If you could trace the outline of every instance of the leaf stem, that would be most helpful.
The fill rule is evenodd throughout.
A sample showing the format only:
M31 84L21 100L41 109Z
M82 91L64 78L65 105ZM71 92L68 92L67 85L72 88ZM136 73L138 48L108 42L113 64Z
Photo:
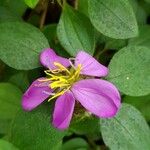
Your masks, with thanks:
M104 49L100 51L100 50L95 51L94 58L98 60L100 56L101 55L108 50L104 48Z
M48 0L46 0L45 3L44 7L45 7L41 16L40 25L40 29L42 29L44 25L46 17L46 16L48 9Z
M63 7L66 2L66 0L57 0L57 2L61 7L62 9Z

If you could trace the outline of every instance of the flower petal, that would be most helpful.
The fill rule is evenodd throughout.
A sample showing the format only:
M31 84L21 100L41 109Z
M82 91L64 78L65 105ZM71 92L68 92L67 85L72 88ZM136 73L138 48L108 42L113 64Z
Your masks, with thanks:
M42 65L50 69L52 69L52 70L57 68L54 64L54 62L57 62L61 64L66 67L70 66L69 60L65 58L61 57L57 55L56 54L52 49L48 48L44 50L43 51L40 56L40 61Z
M54 127L64 130L62 129L65 129L69 126L71 118L72 118L72 115L74 110L75 100L72 93L71 92L67 92L65 93L56 100L55 105L54 111L53 114L53 123Z
M94 114L100 117L105 118L113 117L117 112L120 106L120 95L116 87L111 83L107 81L98 79L85 79L87 80L82 80L74 84L71 90L72 90L73 93L75 98L89 111Z
M81 70L81 74L92 76L103 77L103 76L107 76L108 72L108 68L99 63L98 61L91 56L85 52L84 51L80 51L77 55L75 59L75 65L77 68L78 64L81 64L82 68Z
M36 80L30 85L30 86L26 92L24 94L22 98L22 106L24 110L29 111L30 111L39 105L46 99L50 96L49 95L52 91L53 90L49 88L51 87L48 87L49 82L44 82L38 81L45 78L40 78Z

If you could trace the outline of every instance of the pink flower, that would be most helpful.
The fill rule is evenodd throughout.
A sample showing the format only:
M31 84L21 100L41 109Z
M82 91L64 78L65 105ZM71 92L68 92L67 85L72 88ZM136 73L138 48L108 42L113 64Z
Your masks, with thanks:
M116 87L111 83L105 80L99 79L94 77L102 77L107 76L108 72L107 68L101 64L91 56L83 51L80 51L74 59L70 59L63 58L57 55L53 50L48 48L43 51L40 56L40 60L42 65L48 68L45 72L47 76L39 79L35 80L24 94L22 100L22 106L25 111L30 111L39 105L45 100L49 98L48 102L52 99L57 98L53 114L53 120L52 124L57 128L61 129L65 129L69 126L73 113L75 105L75 100L81 104L86 110L97 116L101 118L110 118L115 116L118 111L120 107L120 95Z

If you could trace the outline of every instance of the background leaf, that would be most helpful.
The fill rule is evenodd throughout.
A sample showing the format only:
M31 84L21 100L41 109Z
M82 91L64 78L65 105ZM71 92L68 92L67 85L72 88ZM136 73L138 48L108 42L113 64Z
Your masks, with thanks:
M15 145L22 150L46 150L52 149L50 150L56 150L60 148L61 147L62 139L65 135L65 131L59 131L58 129L54 129L51 124L51 119L50 115L51 109L49 106L42 105L35 110L31 112L26 112L20 111L15 118L11 127L10 141Z
M0 149L3 150L19 150L17 148L7 141L0 139Z
M20 105L22 93L17 87L9 83L0 83L0 133L7 133L10 123L13 118L20 107Z
M4 7L0 6L0 23L8 21L21 21L21 18L18 16L17 16L11 12L11 11Z
M132 106L127 104L123 104L122 107L116 117L115 117L111 119L102 119L100 123L101 124L101 128L102 136L106 145L112 150L139 150L143 149L144 150L149 150L150 148L150 144L149 146L150 140L150 130L145 120L139 111Z
M148 48L139 46L136 46L132 47L126 47L118 51L111 60L109 67L110 71L108 76L107 79L112 82L118 87L120 91L127 95L134 96L139 96L146 95L150 93L150 66L149 68L150 60L150 52Z
M145 0L146 2L150 3L150 0Z
M95 135L96 135L96 134L99 130L99 119L92 117L86 117L82 119L78 117L76 119L75 117L71 124L69 129L71 130L69 131L72 131L78 134L85 134L90 136Z
M92 23L98 31L107 36L118 39L124 39L133 37L137 36L138 32L138 29L135 16L131 6L128 0L104 0L106 1L100 0L89 0L89 13L90 19Z
M145 11L141 5L140 6L137 0L129 0L130 3L136 16L136 17L138 24L142 25L145 24L146 24L147 15Z
M24 0L27 5L31 8L34 8L37 4L39 1L40 0Z
M43 28L43 32L46 37L48 40L51 47L52 49L53 47L54 52L55 50L57 54L64 57L70 57L70 55L66 52L65 48L64 50L63 48L60 44L58 40L56 31L57 25L58 24L50 24L52 25L48 25Z
M88 0L79 0L78 2L78 6L77 6L79 11L87 16L89 16L88 13Z
M8 81L20 88L22 91L25 91L28 87L29 86L28 73L24 71L18 71L18 72L10 77ZM33 71L32 72L33 74Z
M150 95L146 95L148 96L135 97L127 96L123 97L123 102L130 104L134 106L139 110L140 110L140 111L146 119L148 121L150 121Z
M81 138L76 138L72 139L68 141L64 144L63 143L62 150L85 150L89 149L88 143L83 139Z
M24 4L24 0L0 0L0 5L5 7L12 12L14 13L12 14L14 14L21 17L25 11L27 7L25 3Z
M150 48L150 35L149 37L150 33L150 26L148 25L144 25L146 26L140 26L139 29L139 36L135 38L129 40L129 46L139 45L140 46L145 46L149 48Z
M0 59L6 63L8 65L13 68L23 70L27 70L39 67L39 55L41 51L45 48L49 47L48 41L40 31L40 30L31 25L25 23L13 22L7 22L9 23L4 23L0 24Z
M78 12L69 6L67 4L63 9L63 11L57 27L57 32L58 38L63 47L67 50L70 55L74 56L76 55L78 51L83 50L91 54L95 53L94 52L95 41L94 30L89 20L86 16L81 13Z

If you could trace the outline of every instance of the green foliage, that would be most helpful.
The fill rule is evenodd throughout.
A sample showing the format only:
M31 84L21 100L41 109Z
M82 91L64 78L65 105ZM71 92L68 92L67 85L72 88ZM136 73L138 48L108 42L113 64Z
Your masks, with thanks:
M109 38L106 42L105 48L108 49L118 49L122 48L126 45L126 41L125 40L115 39L111 39Z
M150 150L150 130L146 121L150 123L150 26L150 5L149 0L0 0L0 150L87 150L107 149L107 147L111 150ZM87 52L105 66L109 68L109 75L103 79L113 83L118 89L121 94L121 101L129 104L122 104L121 108L116 116L110 119L99 118L81 107L77 100L74 112L70 125L66 131L55 129L52 125L54 106L47 102L29 112L23 111L21 104L23 94L35 79L46 76L44 72L45 68L40 65L40 55L43 49L51 47L58 55L67 58L74 63L74 58L80 50ZM81 76L81 79L86 78L92 78L89 76ZM66 106L59 109L67 110ZM39 85L42 90L43 82ZM56 88L52 94L58 92ZM28 96L32 95L33 90Z
M140 110L143 115L146 119L148 121L150 121L150 95L145 96L137 97L125 96L123 99L123 101L126 103L128 103L134 106Z
M91 117L80 118L76 117L72 122L71 126L70 127L70 131L72 131L78 134L85 134L89 136L95 135L98 131L99 133L99 120L97 118Z
M97 41L99 44L104 43L105 43L105 44L104 48L107 49L114 49L119 50L119 49L124 47L125 46L126 46L127 41L122 39L116 39L110 38L101 34L100 36L99 34Z
M150 0L145 0L146 2L150 3Z
M135 16L133 12L132 8L128 0L104 0L106 1L100 0L89 0L89 14L91 21L97 30L103 34L110 37L118 39L125 39L137 36L138 34L138 29Z
M22 19L20 18L11 12L11 11L4 7L0 6L0 23L2 23L8 21L19 21Z
M147 20L147 15L144 9L140 6L138 6L138 9L136 13L136 17L139 24L142 25L146 24Z
M38 150L36 149L43 150L50 150L48 149L54 150L58 149L61 145L62 141L62 138L65 136L65 132L64 131L60 131L56 129L53 128L50 122L51 119L50 114L51 111L49 110L52 109L48 106L43 105L35 110L29 113L30 112L24 112L22 111L18 112L15 118L11 127L10 139L9 140L15 145L22 150L27 150L25 149L32 150Z
M53 24L45 26L45 28L43 30L44 35L45 35L48 40L51 47L52 48L60 55L64 57L69 56L67 57L71 56L64 50L66 49L63 49L58 40L56 31L57 25L58 24Z
M0 149L3 150L20 150L15 147L10 143L4 140L0 139Z
M10 82L12 83L18 87L23 91L25 91L29 85L28 75L27 72L21 71L22 72L18 72L13 75L9 78L9 82Z
M137 22L142 25L146 23L147 15L144 9L139 5L137 0L129 0L129 2L130 2L134 12L136 16Z
M79 0L78 2L78 6L77 6L79 11L87 16L88 16L88 0Z
M19 108L21 108L20 103L20 101L22 93L17 87L9 83L0 83L0 133L7 133L8 131L11 120L12 120Z
M27 8L24 2L24 0L0 0L0 5L5 7L12 12L14 12L12 13L18 16L22 16L26 9Z
M58 44L57 35L56 37L56 32L57 24L51 24L49 25L44 27L43 32L47 39L48 39L49 43L51 46L52 47L56 47L54 46L57 41Z
M58 38L63 47L67 50L70 55L74 56L76 55L78 51L83 50L91 54L95 53L94 52L95 41L94 30L88 18L84 15L72 9L70 6L66 5L63 9L63 12L59 21L59 23L57 27L57 32Z
M149 10L150 6L150 3L148 3L144 1L140 1L140 4L147 14L148 15L150 15L150 8Z
M62 146L62 150L85 150L89 149L89 147L86 141L81 138L76 138L72 139L68 141Z
M150 35L149 37L150 33L150 26L148 25L144 25L146 26L140 26L139 31L139 36L135 38L129 40L129 45L135 46L133 45L145 46L149 48L150 48Z
M9 23L4 23L0 24L0 33L1 31L0 38L0 56L1 60L11 67L21 70L26 70L33 69L39 67L39 55L41 51L45 48L49 47L48 41L47 40L41 32L36 28L31 25L25 23L13 22L7 22Z
M110 72L107 78L107 79L115 84L119 89L119 90L127 95L134 96L139 96L146 95L150 93L150 86L149 88L150 82L149 78L150 74L150 70L149 66L150 62L150 52L148 48L146 47L136 46L132 47L126 47L118 51L114 56L111 61L109 65Z
M27 5L31 8L34 8L37 4L39 1L40 0L24 0Z
M150 148L150 144L149 146L150 140L150 130L145 120L139 111L132 106L127 104L123 104L121 108L116 117L115 117L111 119L101 119L100 123L101 125L101 130L104 141L107 146L112 150L142 150L140 149L149 150Z

